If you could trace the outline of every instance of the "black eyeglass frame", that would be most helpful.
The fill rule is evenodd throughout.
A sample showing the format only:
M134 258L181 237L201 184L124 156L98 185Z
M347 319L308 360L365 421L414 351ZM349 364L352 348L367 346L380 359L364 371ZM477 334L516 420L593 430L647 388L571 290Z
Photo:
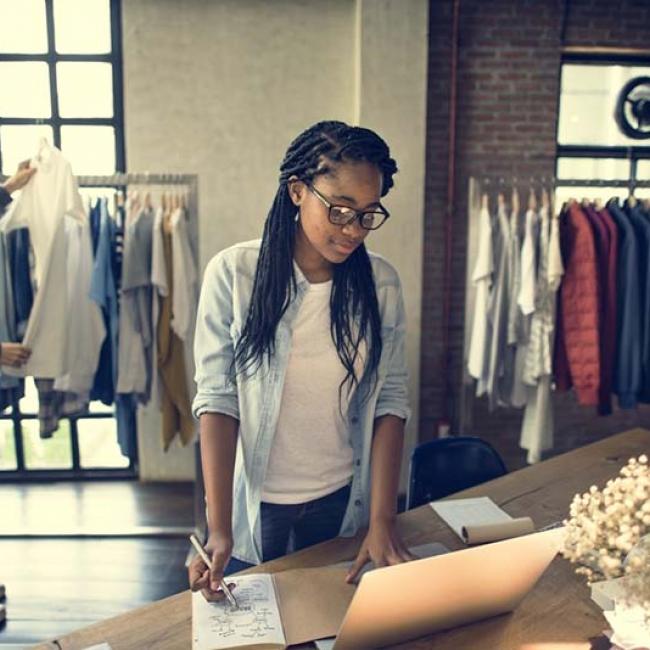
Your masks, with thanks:
M307 187L328 209L328 219L332 224L340 226L346 226L352 224L357 218L362 228L369 231L378 229L385 224L391 214L381 205L373 210L358 211L351 207L332 203L310 183L304 183ZM333 208L343 209L353 213L349 220L344 223L340 223L332 220L331 213ZM384 218L378 225L371 228L364 225L362 217L366 214L381 214Z

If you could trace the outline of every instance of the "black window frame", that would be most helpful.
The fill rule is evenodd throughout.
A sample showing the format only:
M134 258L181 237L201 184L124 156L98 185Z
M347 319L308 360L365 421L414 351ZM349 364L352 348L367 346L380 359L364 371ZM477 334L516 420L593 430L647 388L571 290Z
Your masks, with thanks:
M0 117L0 125L50 125L53 131L53 143L56 147L61 148L61 127L69 125L79 126L88 125L110 126L114 128L116 173L126 171L126 161L124 135L123 68L122 50L121 0L109 0L110 9L111 51L105 54L61 54L56 52L55 41L54 0L44 0L46 16L47 52L39 54L24 54L0 53L0 62L44 62L48 64L52 113L50 118L30 118ZM52 480L133 479L138 477L137 445L127 468L85 468L81 466L78 432L78 421L83 420L115 418L114 412L96 412L77 417L64 417L70 424L72 467L64 469L30 469L26 467L21 426L23 421L39 419L37 414L21 412L18 403L14 403L6 412L0 413L0 420L11 420L13 424L16 462L16 469L0 469L0 482ZM112 118L62 118L59 113L57 74L57 64L61 62L101 62L110 63L112 67L113 113ZM0 169L2 169L2 144L0 140Z
M555 175L560 186L562 180L558 176L558 164L560 158L605 158L626 159L630 162L628 184L630 192L634 191L638 180L637 173L637 165L639 160L650 160L650 145L605 145L601 146L591 145L562 145L557 142L557 135L559 135L559 112L562 92L561 87L558 96ZM613 65L646 66L650 67L650 54L609 52L605 50L598 52L576 50L563 52L561 59L561 65L560 76L565 64L572 64L602 66ZM638 142L650 142L650 140L641 140Z

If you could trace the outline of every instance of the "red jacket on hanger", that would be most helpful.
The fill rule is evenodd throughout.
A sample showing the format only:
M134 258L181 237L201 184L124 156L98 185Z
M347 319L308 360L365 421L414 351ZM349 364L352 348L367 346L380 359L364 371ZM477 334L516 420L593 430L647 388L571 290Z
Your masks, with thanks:
M599 296L596 248L592 228L585 214L576 202L572 202L562 217L565 225L561 230L565 272L560 290L559 326L561 333L556 350L556 380L558 389L567 390L573 385L580 403L584 405L597 405L600 382Z

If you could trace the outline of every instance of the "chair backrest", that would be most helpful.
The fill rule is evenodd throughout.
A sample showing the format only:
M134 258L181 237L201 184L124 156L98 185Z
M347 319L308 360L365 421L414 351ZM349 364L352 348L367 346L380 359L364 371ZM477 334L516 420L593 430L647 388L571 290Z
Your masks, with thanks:
M505 465L497 451L486 441L473 437L448 437L424 443L415 448L411 457L409 482L406 506L407 510L501 476L507 473Z

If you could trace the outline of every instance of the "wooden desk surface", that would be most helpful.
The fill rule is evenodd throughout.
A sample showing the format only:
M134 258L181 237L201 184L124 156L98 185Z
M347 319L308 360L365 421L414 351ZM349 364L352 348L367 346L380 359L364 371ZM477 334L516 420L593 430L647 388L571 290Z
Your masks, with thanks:
M588 588L565 559L557 557L536 586L515 612L392 647L401 649L488 650L584 650L601 646L589 642L599 636L607 624L601 612L589 598ZM650 430L634 429L515 472L453 496L489 496L512 517L530 515L538 528L565 518L574 493L586 491L592 484L602 485L617 474L630 457L650 452ZM80 650L96 643L109 642L113 650L186 650L191 648L191 616L190 591L181 593L72 633L53 642L46 642L35 647L39 650ZM292 568L325 565L353 558L360 542L358 537L354 539L336 539L254 568L247 572L275 572ZM400 530L409 546L438 540L454 551L464 546L428 505L398 515Z

